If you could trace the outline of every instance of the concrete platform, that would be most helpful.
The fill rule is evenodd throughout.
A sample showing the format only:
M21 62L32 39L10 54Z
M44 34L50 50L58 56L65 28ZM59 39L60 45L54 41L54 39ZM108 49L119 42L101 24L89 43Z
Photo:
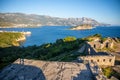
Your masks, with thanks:
M0 80L92 80L92 75L88 67L82 63L65 62L54 62L48 61L32 60L24 59L24 63L22 63L21 64L20 59L17 60L12 64L3 69L0 73Z

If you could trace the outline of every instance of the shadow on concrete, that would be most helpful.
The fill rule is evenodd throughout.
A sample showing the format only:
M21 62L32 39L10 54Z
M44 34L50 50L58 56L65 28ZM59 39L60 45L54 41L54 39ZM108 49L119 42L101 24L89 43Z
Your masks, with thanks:
M110 55L106 52L97 52L97 55Z
M91 70L90 72L89 64L86 64L86 69L80 71L79 75L78 73L76 77L73 77L73 80L95 80L94 75L93 77Z
M120 60L116 60L115 63L115 65L120 65Z
M41 69L37 67L29 65L17 64L11 64L6 67L1 71L0 72L0 80L46 80L46 79Z

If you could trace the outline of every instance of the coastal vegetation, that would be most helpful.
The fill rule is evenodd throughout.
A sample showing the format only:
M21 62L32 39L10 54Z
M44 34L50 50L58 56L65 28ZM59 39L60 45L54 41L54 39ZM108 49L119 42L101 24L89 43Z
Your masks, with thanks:
M103 38L102 35L98 34L93 34L95 35L91 35L87 37L83 38L83 40L89 41L89 42L94 40L97 39Z
M59 39L55 41L57 42L53 43L49 43L38 46L34 45L35 46L21 47L17 47L13 46L4 48L2 47L0 47L0 67L2 68L6 65L10 64L11 63L17 59L20 58L33 59L42 60L57 61L72 61L74 60L79 56L85 55L85 53L81 53L77 52L77 51L85 41L81 39L78 39L74 37L70 37L70 36L63 39ZM13 37L17 38L16 37L18 38L17 34L16 36Z
M87 41L92 41L98 39L99 39L102 44L104 42L108 39L106 37L102 37L102 35L100 34L95 34L84 38L83 39Z
M76 37L69 36L63 39L64 42L69 42L77 40L76 39Z
M83 46L85 42L93 39L93 38L97 39L95 38L101 38L103 37L99 34L94 34L96 35L89 36L85 38L77 38L72 36L68 36L62 39L57 39L56 42L52 43L49 43L43 44L39 46L33 45L34 46L23 47L15 46L10 42L8 43L12 45L11 46L3 47L0 46L0 69L1 69L8 65L12 63L19 58L32 59L36 60L53 61L60 61L69 62L73 61L77 59L77 57L81 56L85 56L87 55L85 51L82 53L78 52L79 49ZM11 39L14 38L18 38L22 36L23 35L19 33L15 34L14 32L13 35L10 33L6 33L3 35L5 35L3 39L3 43L8 42L8 39L11 38ZM113 72L115 75L115 71L110 68L105 68L104 67L103 72L109 79L112 75L113 77ZM10 36L12 37L8 37L8 35ZM118 75L117 75L118 77L120 76ZM19 34L19 36L17 35ZM5 39L7 40L4 40Z
M94 37L96 40L97 36L98 38L102 38L100 34L96 34L91 36L89 36L85 38L78 38L71 36L66 37L62 39L57 39L56 42L52 43L49 43L43 44L39 46L33 45L34 46L22 47L14 47L16 46L14 45L19 43L15 40L22 36L22 34L20 33L11 33L7 32L9 33L3 32L5 33L0 33L1 38L0 39L0 67L1 67L13 62L14 61L19 58L36 59L41 60L58 61L71 61L75 60L78 56L82 56L87 54L85 53L80 53L77 51L84 43L86 41L92 40Z
M110 78L112 76L113 72L112 68L110 67L106 67L108 68L103 68L103 72L106 77Z
M18 32L0 32L0 47L6 47L15 46L19 46L20 45L18 40L17 42L18 38L19 39L23 37L24 37L22 33Z
M102 70L104 74L107 78L111 78L113 76L118 77L116 78L120 79L120 73L116 72L112 67L105 67L107 68L102 68Z

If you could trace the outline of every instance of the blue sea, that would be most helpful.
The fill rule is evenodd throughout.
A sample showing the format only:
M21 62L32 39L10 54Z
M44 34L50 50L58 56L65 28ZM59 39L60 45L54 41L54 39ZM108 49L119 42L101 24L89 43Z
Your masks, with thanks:
M67 29L71 27L69 26L41 26L43 27L31 28L0 28L0 30L11 31L30 31L32 34L31 35L26 37L27 39L22 46L26 46L39 45L46 43L49 43L54 42L58 39L65 38L63 37L70 36L74 36L78 38L81 38L89 36L95 34L100 34L104 37L120 37L120 26L111 26L107 27L101 26L94 28L90 30L69 30Z

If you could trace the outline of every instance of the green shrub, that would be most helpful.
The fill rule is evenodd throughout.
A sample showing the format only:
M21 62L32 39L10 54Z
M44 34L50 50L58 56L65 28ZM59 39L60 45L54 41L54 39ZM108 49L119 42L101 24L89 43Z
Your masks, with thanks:
M70 36L67 37L62 40L65 42L69 42L77 40L76 39L76 37Z
M103 68L103 72L106 77L109 78L110 78L113 73L113 71L111 67L106 67L108 68Z
M94 34L96 35L92 35L95 37L102 37L101 34Z

